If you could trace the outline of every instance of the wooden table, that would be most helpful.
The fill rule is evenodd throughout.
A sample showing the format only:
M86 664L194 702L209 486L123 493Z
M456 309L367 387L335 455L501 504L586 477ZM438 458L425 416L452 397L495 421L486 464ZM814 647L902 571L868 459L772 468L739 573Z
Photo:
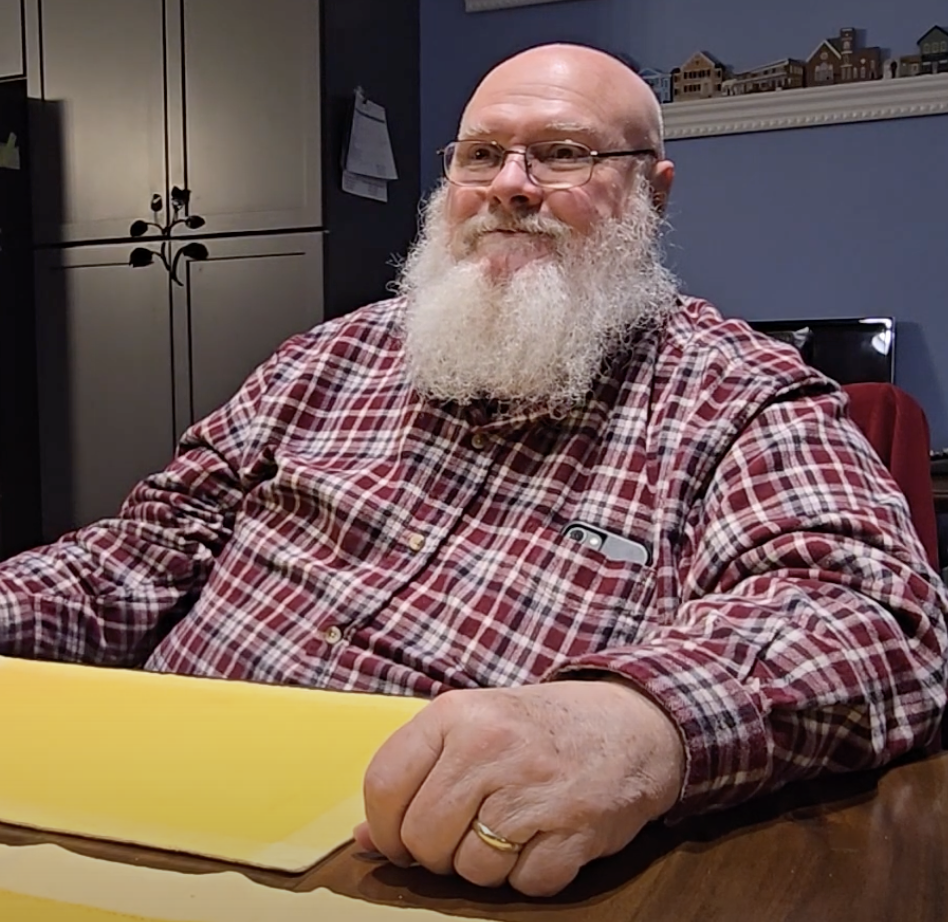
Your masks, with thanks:
M455 917L567 922L814 922L944 922L948 917L948 757L947 753L881 771L833 778L796 786L726 813L692 819L673 827L651 826L621 854L588 866L574 884L553 900L529 900L508 889L486 892L455 878L439 878L419 868L404 870L359 855L352 844L303 876L247 871L245 875L260 885L299 891L321 887L362 900L433 909ZM142 849L38 833L0 824L0 842L13 845L51 842L88 856L189 873L234 870L233 866Z

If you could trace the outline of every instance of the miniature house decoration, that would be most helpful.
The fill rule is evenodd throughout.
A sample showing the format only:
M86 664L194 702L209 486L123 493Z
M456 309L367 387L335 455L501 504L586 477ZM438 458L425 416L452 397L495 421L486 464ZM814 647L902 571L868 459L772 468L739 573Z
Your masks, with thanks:
M664 104L673 102L672 74L663 72L650 68L646 68L639 71L639 75L651 88L660 102Z
M940 26L934 26L919 39L918 43L920 62L920 73L925 74L948 73L948 30Z
M711 98L721 94L723 80L730 78L728 67L708 52L697 51L682 65L672 70L673 96L675 100L687 101Z
M839 38L827 38L819 44L807 59L806 70L806 86L813 86L874 80L882 77L882 52L880 47L862 47L858 31L854 28L845 28L840 30Z
M649 67L637 71L662 104L692 102L720 97L743 97L749 95L814 87L841 86L866 83L872 81L948 73L948 29L937 25L929 29L917 42L917 53L883 58L883 48L865 45L863 31L853 27L840 28L838 36L821 41L806 60L789 57L745 71L735 72L710 52L698 51L670 72ZM930 113L944 110L936 104Z
M752 70L736 73L722 84L722 94L726 96L740 96L748 94L800 88L805 85L806 73L806 63L790 57L781 61L771 63Z

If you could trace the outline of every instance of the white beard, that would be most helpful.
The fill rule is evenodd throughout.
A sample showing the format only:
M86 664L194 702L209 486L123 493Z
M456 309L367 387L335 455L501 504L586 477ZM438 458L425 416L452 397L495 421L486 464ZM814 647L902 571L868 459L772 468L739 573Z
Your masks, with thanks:
M506 414L535 411L558 415L585 401L606 360L629 342L635 329L662 321L674 307L678 289L677 280L662 264L659 234L661 219L652 206L648 185L642 179L631 196L624 218L605 221L588 236L578 236L558 220L532 215L518 220L492 215L474 217L452 234L445 218L446 187L442 186L426 205L422 229L397 281L397 292L406 298L405 345L409 377L417 391L433 400L463 404L483 398L500 402ZM483 262L470 254L480 234L500 228L526 230L549 236L552 254L537 258L502 279L492 278Z

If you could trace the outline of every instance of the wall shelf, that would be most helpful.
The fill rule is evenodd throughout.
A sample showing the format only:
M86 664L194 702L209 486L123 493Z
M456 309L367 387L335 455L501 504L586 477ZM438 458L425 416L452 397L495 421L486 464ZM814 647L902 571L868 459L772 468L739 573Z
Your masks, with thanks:
M739 97L717 97L712 99L673 103L663 107L665 122L665 136L668 140L808 127L842 123L934 115L948 113L948 73L926 76L880 80L862 83L769 92Z

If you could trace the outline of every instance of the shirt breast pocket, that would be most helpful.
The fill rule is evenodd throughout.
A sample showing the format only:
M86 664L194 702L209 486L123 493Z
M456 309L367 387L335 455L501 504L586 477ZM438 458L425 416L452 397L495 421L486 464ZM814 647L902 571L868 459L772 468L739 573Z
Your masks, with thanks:
M581 540L574 527L558 531L545 527L538 530L520 564L519 585L523 593L522 610L529 612L527 628L535 635L535 640L557 657L571 658L606 648L631 643L643 627L654 587L654 570L648 562L645 542L629 536L630 544L640 547L645 554L632 551L618 554L602 540Z

